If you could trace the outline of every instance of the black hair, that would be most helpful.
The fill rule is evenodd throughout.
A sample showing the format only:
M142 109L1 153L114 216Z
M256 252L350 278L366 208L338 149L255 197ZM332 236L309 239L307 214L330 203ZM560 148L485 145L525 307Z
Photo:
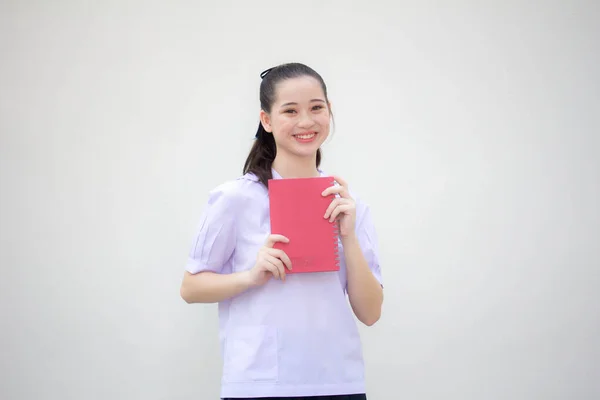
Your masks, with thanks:
M315 70L301 63L285 63L269 69L261 73L262 81L260 87L260 105L262 110L269 114L276 97L276 88L277 84L284 80L294 78L305 76L309 76L314 78L319 82L324 93L327 104L329 104L326 85L323 79ZM268 187L268 180L272 178L272 164L276 155L276 145L273 134L265 130L260 121L253 145L244 164L243 173L252 173L257 176L260 182ZM316 167L319 167L321 160L321 150L318 148L316 158Z

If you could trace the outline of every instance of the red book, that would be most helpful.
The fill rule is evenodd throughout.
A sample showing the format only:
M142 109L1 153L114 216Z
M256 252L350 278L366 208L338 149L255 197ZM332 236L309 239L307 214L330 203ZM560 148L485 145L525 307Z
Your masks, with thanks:
M271 234L282 234L289 239L289 243L276 242L274 247L283 250L291 260L292 270L286 270L286 274L297 273L339 271L338 228L337 221L331 222L323 217L335 195L321 196L323 191L334 184L334 180L331 176L330 177L270 179L268 186L270 209Z

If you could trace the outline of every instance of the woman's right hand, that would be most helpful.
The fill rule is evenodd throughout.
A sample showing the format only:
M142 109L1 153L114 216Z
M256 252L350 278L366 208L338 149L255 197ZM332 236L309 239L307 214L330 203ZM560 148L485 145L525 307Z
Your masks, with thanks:
M290 270L292 269L291 261L283 250L272 248L276 242L288 243L289 239L284 236L276 234L272 234L268 237L264 246L259 250L256 262L253 268L248 271L251 286L260 286L266 283L272 277L285 281L286 272L286 268Z

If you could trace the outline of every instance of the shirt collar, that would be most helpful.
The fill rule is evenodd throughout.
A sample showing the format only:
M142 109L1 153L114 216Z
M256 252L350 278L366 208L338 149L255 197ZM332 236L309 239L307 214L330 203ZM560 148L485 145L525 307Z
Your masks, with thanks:
M282 179L282 177L273 167L272 169L272 173L273 179ZM318 171L320 176L324 176L325 175L323 171L319 168L317 168Z
M243 178L254 181L258 181L258 178L252 173L247 173L241 178ZM282 177L273 167L272 169L272 175L273 179L282 179ZM325 176L324 172L319 168L318 169L320 176Z

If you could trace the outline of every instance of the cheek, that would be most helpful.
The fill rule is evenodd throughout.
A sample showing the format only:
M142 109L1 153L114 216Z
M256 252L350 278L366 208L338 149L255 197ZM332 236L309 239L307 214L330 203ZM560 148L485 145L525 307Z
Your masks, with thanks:
M273 130L276 135L288 135L291 130L292 132L293 124L291 124L289 120L283 119L278 119L280 120L273 121L272 125L271 125Z
M322 127L327 129L328 130L330 126L330 116L327 114L323 114L325 115L320 115L316 120L318 124Z

